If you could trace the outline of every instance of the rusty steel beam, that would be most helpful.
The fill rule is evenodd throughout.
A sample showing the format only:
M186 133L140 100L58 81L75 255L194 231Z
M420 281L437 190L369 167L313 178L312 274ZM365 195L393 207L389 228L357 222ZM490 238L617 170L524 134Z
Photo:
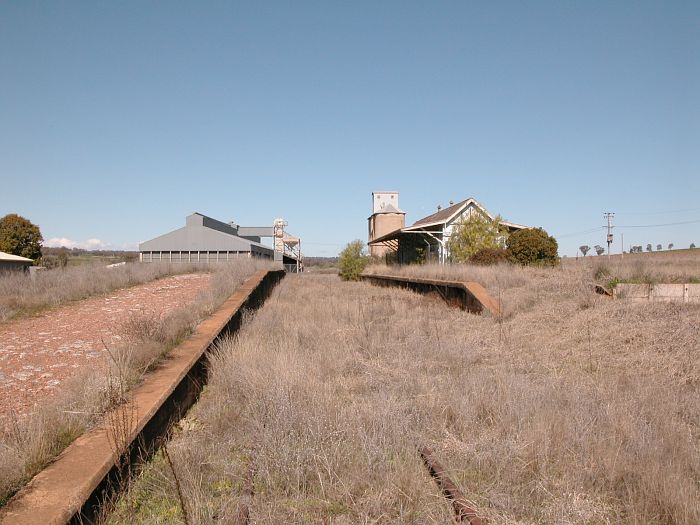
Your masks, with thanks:
M465 522L471 525L485 525L485 520L479 517L475 509L470 506L464 495L458 487L450 478L444 468L435 457L431 449L427 447L419 447L419 453L423 461L445 496L451 501L455 514L456 521L461 523Z

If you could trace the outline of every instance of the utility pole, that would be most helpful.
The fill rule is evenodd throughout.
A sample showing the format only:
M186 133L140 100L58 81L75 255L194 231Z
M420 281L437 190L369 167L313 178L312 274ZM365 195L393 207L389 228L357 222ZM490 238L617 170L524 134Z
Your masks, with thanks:
M613 230L612 220L615 214L612 212L605 212L603 217L607 220L607 236L608 258L610 255L610 250L613 239L612 228Z

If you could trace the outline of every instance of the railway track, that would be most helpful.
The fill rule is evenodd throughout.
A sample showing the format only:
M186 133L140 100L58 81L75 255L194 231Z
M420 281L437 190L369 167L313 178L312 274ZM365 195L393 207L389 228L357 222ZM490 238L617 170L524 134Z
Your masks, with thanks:
M128 409L134 413L133 422L122 405L105 421L122 421L122 442L116 439L108 425L102 425L80 437L51 465L39 474L0 511L0 525L22 525L36 523L59 525L70 523L95 523L109 501L113 501L124 485L125 478L139 471L138 466L146 461L168 437L172 425L181 419L196 400L207 379L206 353L225 335L235 332L240 328L244 311L259 307L284 275L284 271L261 271L246 280L235 294L209 319L201 323L194 335L174 350L165 365L133 393ZM481 525L485 523L429 447L418 447L418 455L453 509L455 522ZM250 462L244 480L241 496L233 523L243 525L250 523L253 506L256 468L254 457ZM445 290L464 290L459 286ZM421 283L432 287L436 283Z
M456 523L465 523L469 525L486 525L487 521L480 517L475 509L468 501L464 494L449 476L447 471L438 460L431 449L423 446L418 448L418 453L424 464L447 500L451 502L454 512L454 518ZM243 491L235 518L234 525L249 525L254 494L254 485L255 467L252 459L244 481Z
M485 520L479 517L476 510L470 505L463 493L448 475L447 471L437 459L435 455L431 449L427 447L419 447L419 453L421 458L446 498L451 502L455 513L455 520L460 523L467 523L470 525L485 525Z

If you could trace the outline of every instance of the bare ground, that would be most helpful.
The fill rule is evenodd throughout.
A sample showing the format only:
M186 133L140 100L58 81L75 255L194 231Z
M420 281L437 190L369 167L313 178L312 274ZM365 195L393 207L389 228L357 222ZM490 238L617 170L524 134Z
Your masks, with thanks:
M105 344L111 346L119 343L123 324L134 314L159 317L170 311L190 304L200 292L209 286L210 274L186 274L166 277L148 283L114 291L107 294L64 305L44 312L37 316L0 323L0 419L11 414L24 415L55 393L62 383L87 367L97 370L104 366L106 357Z

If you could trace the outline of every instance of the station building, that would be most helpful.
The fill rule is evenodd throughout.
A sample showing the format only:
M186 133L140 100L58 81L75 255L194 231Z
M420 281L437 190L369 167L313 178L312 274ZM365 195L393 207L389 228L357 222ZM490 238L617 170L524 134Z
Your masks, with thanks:
M407 264L419 260L421 253L425 255L425 259L443 263L449 260L449 238L461 222L476 214L489 221L493 221L496 217L475 199L471 197L456 203L451 201L450 206L443 209L439 206L437 212L422 218L406 228L405 224L405 213L398 206L398 192L374 192L372 196L373 212L369 219L369 244L370 255L383 257L389 262L395 262L399 264ZM501 220L501 224L507 228L509 233L530 227Z

